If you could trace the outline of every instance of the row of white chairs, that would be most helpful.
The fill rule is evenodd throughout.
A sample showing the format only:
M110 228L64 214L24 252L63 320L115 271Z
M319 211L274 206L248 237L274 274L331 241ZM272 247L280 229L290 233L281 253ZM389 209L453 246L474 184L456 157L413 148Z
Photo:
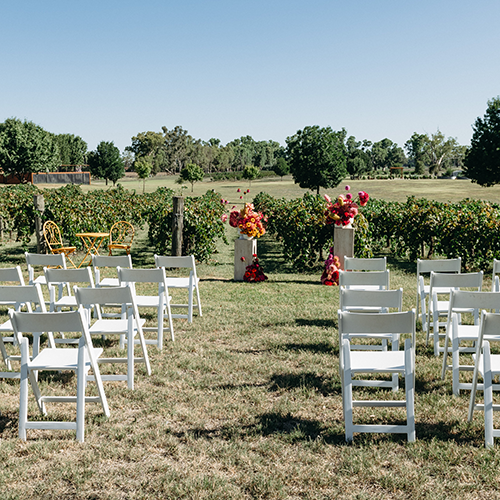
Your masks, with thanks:
M365 272L339 272L340 295L339 326L340 360L346 433L346 440L350 441L354 432L406 432L409 440L415 439L413 393L414 385L415 335L411 334L411 343L407 338L404 351L399 351L399 333L409 333L400 320L402 316L412 314L401 312L402 290L389 290L388 276L385 284L381 278L376 283L374 275L384 272L380 262L376 262L377 270L373 273L374 264L358 259L358 270L366 263ZM500 406L493 405L492 390L500 390L500 385L493 384L493 377L500 374L500 355L491 355L489 342L500 341L500 315L493 311L500 311L500 292L482 292L482 273L461 273L455 271L456 262L439 261L438 266L443 272L430 271L430 286L424 289L423 277L419 275L419 300L423 313L424 330L429 340L429 327L432 322L436 352L444 352L441 377L444 379L448 370L452 371L453 394L459 395L460 390L470 390L469 422L475 409L485 410L485 440L487 446L492 446L494 437L500 437L500 431L493 428L493 410L500 410ZM382 387L392 387L393 392L399 389L394 376L392 382L372 380L364 381L351 378L353 373L391 372L391 358L394 362L393 371L405 374L406 401L398 401L393 405L406 407L407 421L404 426L352 425L352 409L357 406L394 406L386 401L353 401L351 388L356 385ZM370 344L350 345L355 337L377 338L383 342L375 346ZM464 353L474 354L474 365L460 365L460 354ZM461 382L458 375L464 371L474 371L472 383ZM472 313L473 324L462 324L461 320L464 313ZM484 405L476 403L476 390L484 390ZM500 260L494 263L494 275L500 272ZM419 271L426 272L426 266L419 262ZM445 333L439 334L439 326L445 326ZM363 291L363 274L368 289ZM444 337L444 346L439 345L439 337ZM385 324L385 331L381 331L379 324ZM432 310L432 319L425 313ZM386 314L390 307L395 312ZM425 303L424 299L429 299L430 306ZM385 313L373 315L366 312ZM413 376L413 383L409 377L411 371ZM480 376L483 380L482 385L478 381ZM389 342L393 349L387 350ZM413 311L413 326L416 317Z
M126 380L130 389L134 389L134 368L136 363L145 363L147 375L152 374L147 349L147 343L153 343L161 349L163 342L163 327L164 317L168 318L171 341L174 337L172 317L184 317L192 321L193 294L197 292L197 305L201 316L201 307L194 261L188 278L172 278L178 286L187 285L189 294L188 315L173 315L170 310L171 304L164 267L149 269L132 269L129 255L125 257L130 265L125 268L116 265L120 257L105 257L95 263L96 279L100 287L95 286L90 268L80 269L66 269L64 259L60 264L60 268L44 268L44 275L35 279L33 266L47 264L56 265L56 261L42 257L65 257L61 256L32 256L26 254L31 285L25 285L20 268L0 269L0 281L14 283L8 286L0 286L0 304L14 307L9 310L9 320L0 326L0 350L8 371L0 373L0 377L21 378L19 437L26 439L26 429L75 429L77 440L84 441L84 424L85 402L98 402L102 405L104 414L109 417L109 409L102 384L105 380ZM27 407L29 382L33 390L40 411L46 415L45 402L77 402L77 417L75 422L63 422L29 421ZM38 372L42 370L74 370L77 374L77 395L66 397L42 396L38 382ZM127 345L127 357L103 357L103 348L95 349L92 344L91 336L119 335L120 347ZM139 316L139 307L155 307L158 311L158 327L151 328L158 331L156 338L147 340L144 334L146 321ZM98 367L103 363L127 363L126 374L101 374ZM136 294L135 283L154 283L158 284L158 295L149 296ZM98 268L103 266L116 267L117 275L116 281L102 282ZM4 343L9 333L13 333L12 339L20 348L20 356L7 354ZM94 381L97 385L99 395L93 398L85 397L85 388L88 381ZM50 305L48 313L40 282L49 286ZM48 347L40 352L40 336L46 332L48 339ZM58 343L77 343L78 349L57 348ZM170 258L155 256L156 264L171 264ZM12 371L11 361L21 361L20 373ZM27 339L23 334L33 334L33 346L31 356ZM119 307L120 313L104 314L104 308ZM188 257L177 267L189 267L194 259ZM134 352L136 345L140 345L141 353L138 357ZM76 338L66 338L69 332L76 333ZM75 310L67 312L60 312L68 307ZM56 331L62 338L55 338Z
M156 268L177 269L185 269L189 271L189 276L166 276L166 286L175 289L188 289L188 301L184 304L171 304L171 308L188 308L187 314L175 314L173 318L186 318L191 324L193 316L193 308L197 308L199 317L202 313L199 289L199 280L197 276L194 256L166 256L154 255ZM112 268L133 269L131 255L113 256L92 255L92 263L96 287L119 286L118 277L102 277L102 268ZM47 283L44 274L35 277L36 267L43 268L59 268L66 269L66 263L64 254L38 254L25 252L25 256L27 265L29 284L39 283L43 285ZM59 297L63 292L59 285ZM196 302L193 300L196 294Z

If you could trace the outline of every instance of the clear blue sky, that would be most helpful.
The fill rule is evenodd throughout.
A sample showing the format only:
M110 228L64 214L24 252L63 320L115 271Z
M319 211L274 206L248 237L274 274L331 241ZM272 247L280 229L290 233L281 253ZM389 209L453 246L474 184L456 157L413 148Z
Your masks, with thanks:
M286 137L309 125L331 126L335 131L345 127L350 135L375 142L387 137L401 145L415 132L432 133L439 129L447 136L456 137L461 144L469 144L475 119L484 115L488 100L500 94L500 1L431 0L251 0L145 0L134 2L127 0L15 0L0 3L0 122L12 116L33 121L52 133L70 133L81 136L93 150L101 140L112 141L122 150L138 132L180 125L197 139L219 138L223 144L247 134L258 140L275 140L284 145Z

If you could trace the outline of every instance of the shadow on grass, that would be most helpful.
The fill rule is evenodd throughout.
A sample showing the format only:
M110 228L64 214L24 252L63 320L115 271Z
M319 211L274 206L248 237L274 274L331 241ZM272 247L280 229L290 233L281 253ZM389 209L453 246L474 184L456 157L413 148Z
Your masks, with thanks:
M338 322L336 318L328 319L316 319L296 318L295 321L296 325L300 327L304 327L311 326L323 328L338 328Z
M183 432L176 433L172 432L171 434L181 439L191 434L195 439L241 439L242 437L263 436L267 437L276 436L289 443L304 442L311 442L319 439L322 443L329 444L340 444L344 443L344 433L340 426L338 431L331 428L330 423L325 423L321 421L301 418L293 416L290 413L284 414L277 412L269 412L256 416L255 423L250 425L234 426L228 425L213 429L196 428Z
M301 351L308 351L314 353L318 353L331 354L335 351L333 345L329 342L313 342L311 343L294 343L282 344L275 346L275 350Z
M312 372L304 372L300 373L276 374L271 377L269 391L277 391L285 389L312 389L325 396L339 395L341 392L340 384L331 377L322 376Z

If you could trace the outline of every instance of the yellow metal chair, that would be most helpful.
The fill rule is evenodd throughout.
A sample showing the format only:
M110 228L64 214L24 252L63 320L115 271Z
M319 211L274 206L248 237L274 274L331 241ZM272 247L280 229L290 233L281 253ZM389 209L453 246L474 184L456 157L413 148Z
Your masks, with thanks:
M59 228L55 222L51 221L46 221L43 226L43 233L46 243L52 254L64 254L67 260L71 263L73 267L77 267L71 259L70 255L76 251L76 246L69 246L65 247L62 242L61 234Z
M108 246L110 256L113 250L122 249L126 251L127 255L129 255L134 236L135 231L133 226L129 222L123 221L116 222L111 228L109 239L110 242Z

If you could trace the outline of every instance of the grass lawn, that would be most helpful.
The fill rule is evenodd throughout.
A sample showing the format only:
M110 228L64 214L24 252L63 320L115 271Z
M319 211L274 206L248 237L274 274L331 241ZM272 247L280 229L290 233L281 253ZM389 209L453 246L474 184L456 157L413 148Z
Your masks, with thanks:
M336 188L327 190L321 189L320 194L328 193L331 197L344 192L346 184L350 185L353 195L361 190L368 192L371 197L400 201L405 201L408 196L423 197L440 201L448 201L457 202L466 198L481 199L500 203L500 185L487 188L478 185L467 180L434 179L408 180L394 179L392 180L365 180L345 181ZM243 190L250 189L250 194L246 196L246 201L250 201L257 193L264 191L275 197L284 197L290 199L303 196L304 192L312 192L296 185L291 176L285 176L282 181L279 177L266 178L252 181L250 186L249 181L223 181L211 182L207 180L203 182L195 183L193 194L198 195L204 194L208 189L213 189L219 193L232 204L241 203L240 197L241 193L237 193L238 187ZM151 192L162 186L166 186L186 196L191 196L191 188L190 184L182 186L176 183L178 176L159 175L146 181L146 191ZM142 193L143 188L142 181L135 177L125 177L118 182L127 189ZM106 188L104 181L93 181L90 186L82 186L83 190L99 189ZM40 185L40 187L59 187L59 185Z
M233 248L223 245L211 264L198 265L203 313L190 324L185 320L174 320L176 342L165 341L163 350L149 349L153 373L149 378L140 364L136 369L136 390L129 391L124 382L104 382L112 416L104 419L98 405L87 405L85 444L77 444L71 431L28 431L27 443L17 440L19 381L1 381L0 452L0 499L152 499L163 498L210 499L387 499L500 498L499 446L485 450L483 414L477 413L472 424L467 424L468 393L452 397L450 373L445 382L440 379L441 361L425 345L423 332L417 332L416 385L416 443L407 443L404 436L381 434L355 435L353 444L345 445L338 363L337 310L339 289L319 285L319 274L297 274L282 262L276 243L266 236L259 241L259 255L270 280L257 284L233 283ZM404 309L415 307L415 265L389 258L392 288L404 287ZM351 184L354 191L361 189L382 198L383 186L393 185L392 197L397 198L405 186L423 186L419 196L426 196L426 181L362 181ZM403 419L401 410L365 408L354 411L357 421L389 423ZM140 234L131 254L136 268L153 266L153 254L144 234ZM75 378L66 374L41 375L42 385L57 393L75 389ZM252 195L275 182L274 196L300 196L290 181L265 181L252 182ZM0 266L25 265L20 246L0 246ZM451 200L450 186L478 187L466 181L433 181L433 196ZM49 404L49 418L74 419L74 406ZM392 397L389 392L364 389L363 394L374 399ZM39 418L35 402L30 395L30 418ZM117 351L116 343L107 341L102 346ZM194 185L201 194L212 184ZM236 191L237 185L229 183L228 192ZM153 324L153 314L145 316ZM492 284L486 279L485 290ZM404 398L402 391L394 397Z

